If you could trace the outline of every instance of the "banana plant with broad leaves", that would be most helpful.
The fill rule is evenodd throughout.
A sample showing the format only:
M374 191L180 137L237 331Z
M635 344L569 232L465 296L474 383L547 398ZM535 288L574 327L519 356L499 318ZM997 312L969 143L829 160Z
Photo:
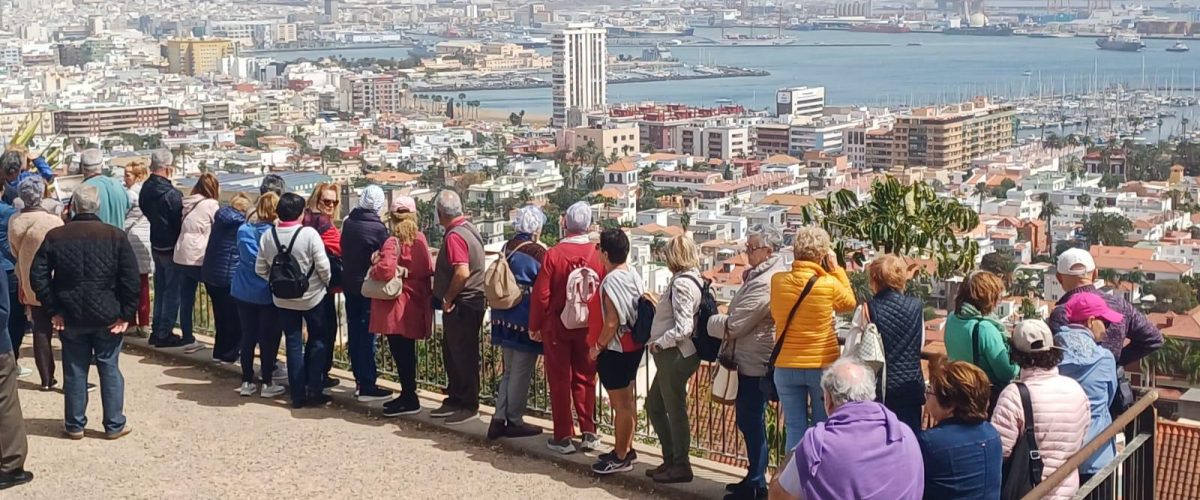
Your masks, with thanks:
M802 219L805 224L817 224L829 232L834 242L835 250L843 264L849 259L860 265L866 260L865 249L912 257L930 258L936 261L938 278L967 272L973 268L979 251L978 241L959 236L980 224L978 214L968 206L952 199L939 198L932 186L924 182L905 184L891 176L873 182L868 200L863 202L851 191L841 190L802 208Z

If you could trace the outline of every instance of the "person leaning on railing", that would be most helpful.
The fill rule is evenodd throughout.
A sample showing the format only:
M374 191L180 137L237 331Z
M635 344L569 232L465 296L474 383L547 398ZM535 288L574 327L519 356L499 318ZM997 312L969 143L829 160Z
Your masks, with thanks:
M833 314L852 311L857 303L845 270L840 267L832 250L830 235L819 227L805 227L797 232L792 250L795 258L790 270L773 275L771 286L771 314L776 326L776 338L782 345L775 364L774 381L785 420L786 434L785 451L793 449L811 425L825 420L826 414L820 382L823 370L839 358L840 350L834 327ZM811 279L812 285L809 294L801 298Z
M1058 367L1063 359L1063 350L1057 346L1048 326L1043 320L1029 319L1019 323L1012 334L1012 359L1020 366L1020 376L1001 392L991 421L1000 434L1004 456L1008 458L1012 453L1017 440L1025 431L1024 408L1018 385L1023 384L1028 389L1032 410L1034 432L1043 464L1043 480L1052 474L1082 447L1090 424L1089 401L1083 390L1075 380L1059 374ZM1078 474L1072 473L1069 478L1060 483L1049 498L1066 500L1072 498L1079 486Z
M946 318L944 341L949 359L956 361L967 361L981 368L988 377L991 384L991 403L988 408L993 409L1001 391L1017 376L1019 368L1009 355L1009 345L1004 333L1005 328L992 314L1004 292L1003 280L998 276L985 270L970 274L960 287L955 298L954 312Z
M655 482L664 483L688 482L694 479L689 456L691 439L687 401L687 382L699 367L700 360L691 338L696 327L695 318L701 303L701 276L699 272L699 249L690 235L682 234L668 241L663 249L663 256L669 270L673 273L666 291L658 301L647 346L654 360L656 372L646 399L645 410L661 445L664 461L660 467L647 472Z
M989 421L990 383L985 373L977 367L965 361L948 361L944 355L936 354L929 362L929 386L926 392L925 411L935 423L933 427L921 433L919 438L924 462L924 498L935 500L965 498L988 500L1000 499L1003 457L999 433Z
M179 294L180 300L179 321L184 340L186 344L182 350L186 353L199 352L207 347L195 341L193 316L197 290L201 280L201 270L215 215L220 207L220 195L219 182L213 173L205 173L199 178L190 195L183 199L182 205L180 233L174 249L173 258L180 271Z
M179 347L191 343L194 339L186 340L172 334L181 312L180 283L182 279L182 267L174 262L173 253L181 231L182 215L182 194L171 181L173 156L168 150L161 149L151 152L150 175L143 185L136 202L150 223L150 242L154 266L153 271L154 289L151 333L149 344L154 347L163 348Z
M377 368L375 358L375 334L388 334L371 326L377 323L374 311L375 307L373 300L362 295L362 285L372 265L372 256L379 252L389 238L389 230L381 218L386 209L386 198L382 188L376 185L367 185L363 190L357 204L342 223L341 250L343 265L341 283L345 301L345 314L350 362L359 389L358 400L365 402L383 400L390 397L391 392L377 386ZM329 204L337 198L334 192L325 192L318 204Z
M486 437L493 440L503 437L520 438L540 435L543 429L523 421L531 382L537 361L543 350L542 343L531 338L528 326L532 301L529 293L540 271L547 251L538 240L547 219L541 209L532 204L513 211L512 226L516 233L505 245L499 258L506 258L516 283L524 291L521 301L511 309L501 310L493 308L491 312L491 343L502 349L503 371L497 391L495 412Z
M1068 324L1055 333L1055 343L1063 348L1063 360L1059 365L1060 373L1077 381L1087 395L1090 404L1091 424L1085 442L1089 442L1104 431L1114 420L1109 409L1118 391L1118 377L1117 368L1113 354L1101 345L1110 326L1123 321L1124 316L1115 311L1097 294L1081 293L1072 296L1063 306ZM1080 484L1084 483L1108 464L1115 456L1115 442L1111 441L1079 466Z
M923 305L922 300L904 293L910 276L904 260L896 255L886 254L873 259L867 266L870 287L875 294L859 310L854 319L858 322L864 321L861 313L865 310L870 320L877 328L883 343L886 373L885 383L879 387L881 394L880 400L917 434L921 431L921 424L924 384L919 355L924 342L924 324Z
M253 366L255 347L258 347L260 362L261 398L273 398L286 391L282 385L274 383L275 373L282 373L277 363L278 354L282 333L278 309L274 304L268 282L256 273L255 268L263 235L271 228L277 218L276 211L280 196L273 191L263 190L252 213L244 224L238 229L236 247L238 258L230 286L230 293L236 304L242 333L240 351L240 361L242 372L242 383L239 389L240 396L251 397L258 388L254 385Z
M403 276L402 293L393 300L371 299L369 331L386 336L402 391L397 397L383 404L383 415L389 417L420 413L421 407L417 393L417 360L416 341L431 338L434 312L429 306L433 294L431 282L434 270L427 240L420 230L415 200L407 195L395 198L388 216L389 234L385 239L368 272L371 279L387 283L399 273Z
M751 228L747 235L745 251L748 266L742 277L742 284L729 303L728 314L714 315L709 321L708 332L724 332L724 340L720 353L722 359L731 359L737 364L738 388L735 405L736 424L746 444L748 463L746 474L742 480L726 487L728 500L760 498L767 491L765 475L769 453L766 438L765 417L766 399L761 386L774 345L775 324L770 314L771 280L776 273L786 272L788 268L780 251L785 247L783 235L778 227L760 224Z

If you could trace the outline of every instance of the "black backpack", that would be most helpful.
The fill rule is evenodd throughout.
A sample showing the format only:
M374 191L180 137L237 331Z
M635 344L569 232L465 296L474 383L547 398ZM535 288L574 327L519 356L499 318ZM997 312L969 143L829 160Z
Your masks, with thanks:
M292 237L286 249L281 244L275 227L271 226L271 231L277 250L277 255L272 259L267 280L271 291L274 296L281 299L297 299L303 297L309 288L309 282L315 266L310 267L307 273L303 272L298 262L292 254L297 237L305 227L298 228Z
M637 298L637 319L631 327L631 334L634 341L642 345L646 344L650 340L652 326L655 314L656 306L654 302L644 296Z
M701 291L700 304L694 319L694 325L692 339L695 348L700 359L708 362L717 361L722 339L709 336L707 326L709 318L718 313L718 306L711 289L711 282L705 279L703 283L689 275L683 276L695 283Z

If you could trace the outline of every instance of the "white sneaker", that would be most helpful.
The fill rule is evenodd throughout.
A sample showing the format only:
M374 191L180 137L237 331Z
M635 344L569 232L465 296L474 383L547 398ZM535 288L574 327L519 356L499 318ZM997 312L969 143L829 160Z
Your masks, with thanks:
M585 451L595 451L600 447L601 443L600 437L593 433L584 432L581 438L580 450Z
M183 352L186 354L192 354L206 349L206 346L197 342L193 342L193 343L183 346Z
M270 383L262 386L260 396L263 398L274 398L286 392L286 388L280 384Z
M238 393L243 397L249 397L253 395L256 391L257 387L253 383L249 382L243 382L240 387Z
M18 373L17 378L25 378L29 376L33 373L33 370L23 366L18 365Z

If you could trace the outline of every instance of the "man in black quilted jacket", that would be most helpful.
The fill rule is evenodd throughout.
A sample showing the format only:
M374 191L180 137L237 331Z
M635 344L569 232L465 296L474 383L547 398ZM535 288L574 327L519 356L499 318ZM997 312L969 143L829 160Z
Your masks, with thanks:
M102 222L96 214L100 204L99 192L94 186L82 185L73 194L72 203L77 215L67 224L48 232L33 261L30 273L30 284L61 339L64 374L65 414L64 433L72 439L83 439L86 425L87 390L86 383L90 364L94 360L99 373L105 435L109 439L118 439L131 431L123 412L124 381L117 365L124 331L137 312L140 284L138 265L132 248L124 232Z

